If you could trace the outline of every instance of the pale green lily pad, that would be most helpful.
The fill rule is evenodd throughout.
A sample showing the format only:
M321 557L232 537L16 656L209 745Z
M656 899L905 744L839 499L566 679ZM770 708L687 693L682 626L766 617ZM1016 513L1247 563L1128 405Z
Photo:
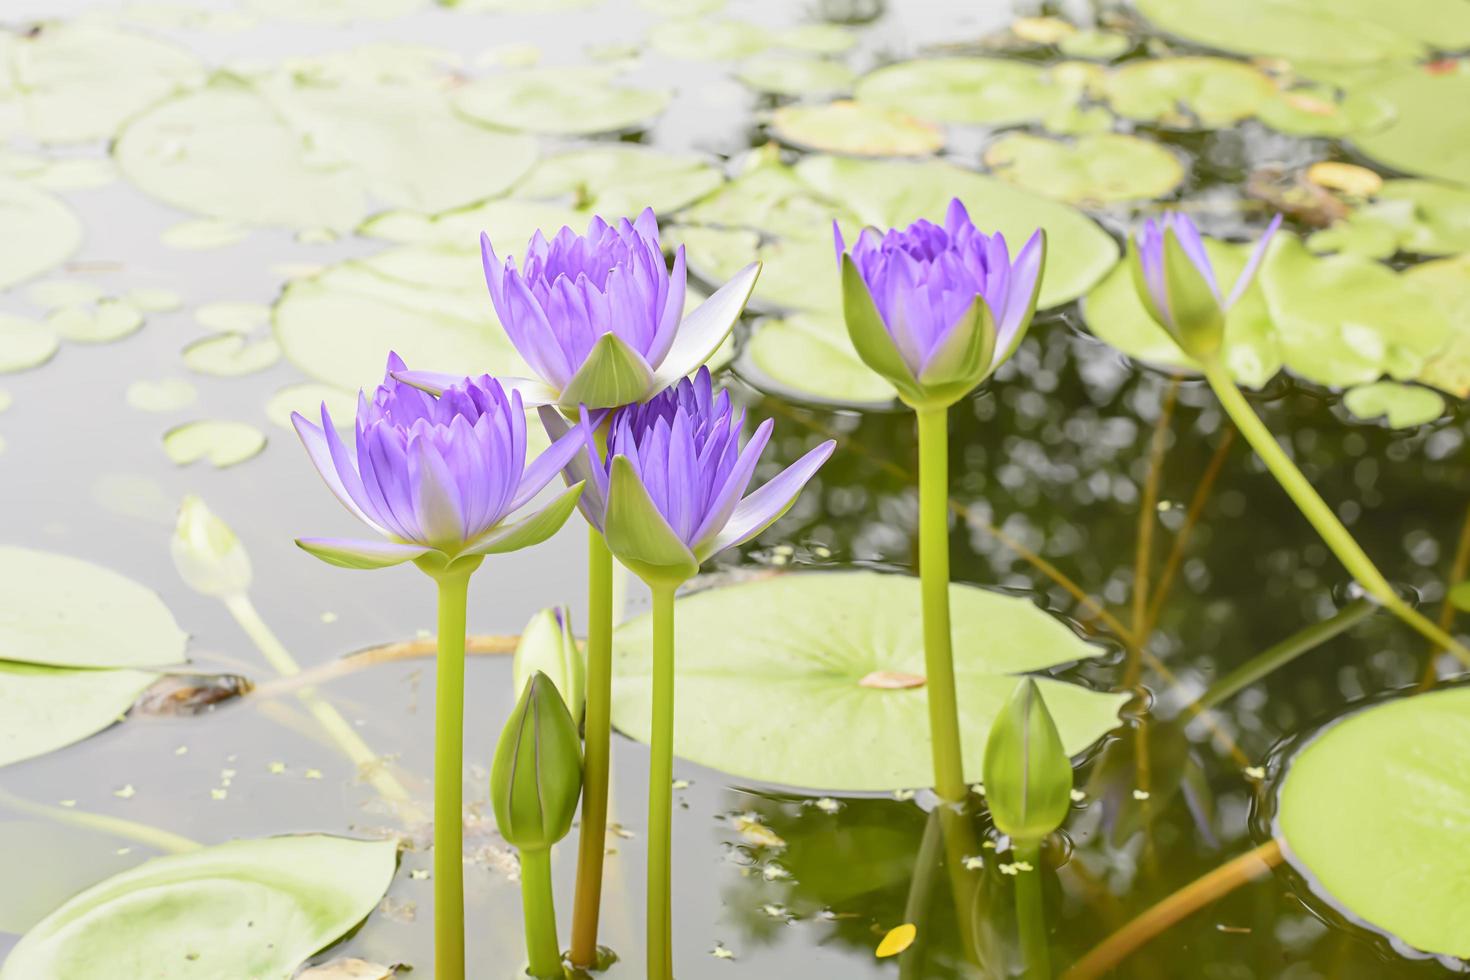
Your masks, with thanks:
M739 778L811 789L878 792L933 784L925 688L885 689L859 683L879 670L921 676L925 674L918 579L870 572L832 572L787 575L698 593L676 602L675 753ZM982 746L995 715L1016 684L1016 675L1102 654L1026 599L955 584L950 593L963 743ZM650 722L651 621L646 614L617 629L614 642L614 724L632 737L646 740ZM1039 682L1069 754L1078 754L1115 727L1127 695L1102 693L1044 678ZM968 753L967 780L980 780L980 752Z
M694 17L719 11L725 6L725 0L637 0L640 7L660 15L675 17Z
M649 33L649 41L653 48L672 58L699 61L717 61L742 59L758 53L772 45L774 39L766 29L750 22L735 19L687 17L658 24Z
M600 213L610 220L620 216L632 217L650 206L662 219L720 187L724 179L719 170L701 157L690 154L673 154L633 145L614 145L576 149L541 161L531 173L512 190L516 198L563 201L579 211ZM493 237L501 237L486 224ZM548 226L545 233L552 234L555 229Z
M90 305L103 298L105 294L101 287L87 280L63 279L48 279L34 284L26 290L27 299L35 305L48 310L66 307Z
M130 407L149 412L169 412L178 410L194 403L198 396L198 389L187 380L176 378L165 378L158 381L139 380L130 384L125 393L125 398Z
M1103 203L1164 197L1172 193L1184 179L1185 169L1177 156L1159 144L1138 137L1112 133L1079 137L1076 141L1066 142L1017 132L1001 138L987 148L984 162L1005 181L1042 195L1074 203Z
M175 464L182 466L204 459L217 468L233 466L252 458L265 448L266 436L256 426L237 421L208 419L187 423L167 431L162 439L165 452Z
M1461 913L1465 881L1470 878L1470 851L1463 847L1464 814L1470 811L1470 779L1465 760L1470 757L1470 689L1458 687L1389 700L1341 718L1321 731L1291 758L1278 792L1273 830L1291 864L1306 877L1313 891L1349 917L1424 952L1459 957L1470 956L1470 932Z
M845 206L862 221L881 228L902 227L921 217L940 222L951 199L959 197L984 232L1002 231L1012 249L1018 249L1039 226L1048 233L1048 249L1039 302L1043 310L1077 298L1097 283L1118 260L1119 250L1115 240L1075 208L1025 192L998 179L963 169L943 161L879 162L816 156L801 160L795 171L813 192Z
M755 90L777 95L796 96L830 95L850 91L857 75L841 62L820 58L795 57L777 54L756 56L743 63L735 73L738 79Z
M1281 90L1258 106L1255 112L1260 121L1272 129L1289 134L1307 136L1343 137L1370 132L1387 126L1394 118L1394 110L1388 102L1364 90L1349 100L1341 90L1331 86L1305 84Z
M1424 255L1448 255L1470 251L1470 189L1424 180L1387 180L1373 200L1357 208L1344 220L1312 236L1307 243L1313 250L1321 252L1344 251L1372 258L1387 258L1400 251Z
M243 333L248 332L268 322L271 314L271 308L268 304L242 301L220 301L201 305L194 311L194 319L201 325L218 331Z
M397 18L427 6L430 0L248 0L247 6L251 11L264 17L328 24L343 24L358 20Z
M103 299L94 306L70 306L52 311L47 318L47 324L61 337L72 342L96 344L113 342L131 335L144 326L143 314L127 302L117 299Z
M6 232L0 239L0 290L55 268L72 255L81 243L83 234L82 225L72 210L59 199L22 181L0 177L0 225Z
M8 110L15 112L24 131L41 143L64 143L109 139L126 119L177 90L197 85L204 78L203 66L185 48L145 35L91 24L53 22L28 35L8 35L0 44L0 61L10 85L0 85L0 116Z
M56 353L60 345L59 337L49 326L32 320L0 313L0 373L11 373L30 369L45 363Z
M882 106L939 122L981 124L999 126L1041 120L1074 104L1077 94L1073 88L1058 81L1048 69L1025 62L990 58L927 58L883 67L859 80L854 92L859 101Z
M8 390L0 389L0 413L3 413L9 409L13 403L13 396Z
M1429 297L1449 321L1452 333L1449 342L1436 353L1418 374L1418 380L1462 398L1470 397L1470 254L1422 263L1403 272L1403 279L1411 287Z
M823 105L790 105L777 109L771 117L770 130L782 141L808 150L863 156L889 157L930 155L943 146L944 134L940 128L895 109L843 100Z
M775 43L784 48L818 54L835 55L849 51L857 43L857 37L851 30L838 24L826 23L812 23L782 30L776 35Z
M1128 35L1106 30L1091 29L1076 31L1061 39L1058 43L1059 50L1068 57L1108 61L1115 59L1128 52L1133 47L1133 41Z
M839 312L841 303L840 285L832 242L820 239L789 238L762 243L755 232L739 229L692 226L676 226L668 230L669 244L684 244L691 274L711 283L724 282L757 258L764 263L749 308L758 312L792 311Z
M304 382L285 387L273 394L266 404L266 414L270 421L284 429L295 430L290 416L297 412L320 425L320 412L324 403L335 424L350 427L355 416L357 404L357 393L314 382Z
M1113 111L1126 118L1183 128L1196 127L1210 129L1226 127L1253 115L1262 104L1275 97L1277 90L1272 80L1257 68L1237 61L1207 57L1182 57L1133 61L1117 69L1107 80L1107 97Z
M53 668L29 664L0 662L0 767L45 754L83 740L114 724L127 712L138 696L160 675L131 669L102 670Z
M1200 44L1242 54L1349 63L1418 59L1431 48L1454 49L1470 46L1470 10L1455 0L1404 0L1390 5L1373 0L1242 0L1228 5L1204 0L1137 0L1138 10L1161 30Z
M835 219L845 227L856 224L855 216L839 204L825 199L799 178L795 169L784 162L777 146L769 144L748 154L741 162L738 174L716 192L688 209L680 218L684 222L726 229L741 228L768 237L831 241L832 223Z
M444 270L430 275L431 279L446 279L457 286L469 286L468 272L482 269L478 246L481 231L487 234L500 255L522 255L531 236L539 229L550 236L563 226L574 227L579 233L584 231L593 212L553 202L504 198L438 215L427 215L410 212L390 212L371 219L362 228L362 233L383 240L409 245L438 246L437 250L421 250L415 254L420 262L432 262ZM462 264L463 268L451 268L449 263ZM399 278L416 279L414 275Z
M896 398L896 391L890 383L863 364L848 337L846 326L840 316L816 314L794 314L780 319L765 319L756 324L746 345L740 367L742 377L760 389L801 400L852 407L886 406Z
M213 219L201 219L181 222L167 228L160 237L163 243L172 248L183 250L205 250L223 247L237 243L248 237L251 228L238 222Z
M237 332L225 332L198 340L184 348L182 356L186 365L196 372L226 377L242 376L267 369L278 361L282 354L280 346L273 337L256 340Z
M0 820L0 861L17 880L27 881L27 887L0 890L0 931L18 935L25 932L70 897L102 877L125 870L136 862L124 838L111 836L91 828L75 827L52 820Z
M136 308L145 312L171 312L180 308L183 304L182 298L171 289L143 287L130 290L123 294L122 299Z
M666 89L641 88L619 82L616 69L594 66L525 69L487 77L457 89L453 101L458 111L489 124L532 132L574 135L625 131L640 128L665 109L673 95Z
M1459 61L1446 71L1423 65L1408 66L1350 93L1347 106L1366 99L1382 100L1392 108L1393 118L1385 127L1353 136L1352 141L1363 154L1384 165L1408 173L1463 184L1470 183L1470 145L1460 136L1470 128L1470 71Z
M1391 382L1375 382L1351 389L1344 395L1344 405L1353 416L1365 420L1384 417L1391 428L1412 428L1440 418L1446 408L1443 396L1428 388Z
M107 568L64 555L16 547L0 547L0 660L61 667L102 668L167 666L184 662L186 636L156 594L148 588Z
M93 980L101 976L145 976L168 964L171 977L186 980L232 977L286 980L309 956L336 941L369 915L385 894L396 871L397 847L393 841L363 841L312 835L237 841L184 854L157 858L106 880L72 898L25 935L0 969L2 980L25 980L42 976L58 980Z

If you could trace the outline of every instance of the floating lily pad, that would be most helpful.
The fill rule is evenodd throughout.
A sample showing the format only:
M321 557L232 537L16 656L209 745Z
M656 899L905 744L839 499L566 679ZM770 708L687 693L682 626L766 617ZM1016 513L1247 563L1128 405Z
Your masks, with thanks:
M1163 197L1173 192L1185 177L1184 167L1175 155L1162 145L1137 137L1113 133L1080 137L1071 143L1022 133L1014 133L1001 138L986 149L984 160L991 169L1008 182L1042 195L1074 203L1102 203Z
M743 157L736 176L715 193L697 203L681 216L681 221L725 229L745 229L768 238L792 238L831 241L832 223L835 219L846 226L855 222L855 216L839 204L822 196L798 176L796 170L782 160L779 149L774 144L768 144Z
M933 778L925 687L887 689L863 686L860 680L879 670L924 675L919 583L916 578L867 572L792 574L700 593L677 601L676 714L675 750L680 756L741 778L813 789L876 791L931 785ZM958 585L950 587L962 733L965 744L982 744L991 723L1015 685L1017 675L1101 654L1026 599ZM617 629L614 648L614 723L633 738L647 739L650 714L651 621L645 615ZM1044 678L1039 682L1069 754L1079 753L1116 726L1125 695L1100 693ZM980 779L980 753L973 753L966 779Z
M184 662L186 636L154 591L112 570L68 556L18 547L0 547L0 660L64 667L99 668L167 666Z
M202 219L181 222L167 228L160 237L163 243L169 247L184 250L205 250L223 247L242 241L250 234L250 228L237 222L214 219Z
M137 409L150 412L170 412L186 407L197 400L197 388L186 380L175 378L166 378L159 381L140 380L130 384L125 393L127 404Z
M1470 397L1470 254L1422 263L1405 271L1403 278L1407 284L1429 297L1450 322L1452 334L1449 342L1434 354L1418 375L1418 380L1462 398Z
M821 58L807 58L773 54L758 56L743 63L736 72L736 77L753 89L771 94L789 96L808 96L836 94L850 90L856 77L853 71L840 62Z
M26 370L43 364L53 356L59 348L59 339L55 331L45 324L0 312L0 374Z
M266 323L269 319L271 312L270 306L260 303L237 301L221 301L201 305L194 312L194 319L201 325L218 331L243 333L248 332Z
M200 339L183 349L183 360L190 369L201 373L229 377L239 376L264 370L277 362L281 356L281 347L273 337L253 340L241 333L227 332Z
M840 316L794 314L783 318L764 319L757 324L748 340L740 366L742 376L759 388L802 400L856 407L884 405L892 402L897 394L891 384L863 364L849 340L846 327Z
M286 430L295 430L291 418L293 413L299 413L311 419L319 419L321 406L325 404L335 423L339 423L350 427L355 416L357 403L356 393L313 382L304 382L283 388L271 396L266 406L267 417L275 424Z
M1111 31L1101 30L1080 30L1061 38L1058 43L1059 50L1069 57L1110 61L1128 52L1133 47L1133 42L1127 35Z
M832 243L820 239L790 238L762 243L755 232L739 229L691 226L675 226L668 231L669 242L686 246L687 260L692 274L710 283L724 282L758 257L764 264L749 308L755 312L806 311L835 313L841 309L840 285Z
M1133 61L1117 69L1107 80L1107 98L1114 112L1126 118L1163 124L1171 127L1212 129L1229 126L1254 114L1261 105L1275 96L1277 91L1273 81L1257 68L1237 61L1207 57L1182 57Z
M672 154L632 145L610 145L578 149L545 159L512 191L517 198L565 201L578 210L600 213L609 220L621 216L631 217L650 206L662 219L718 188L724 180L719 170L700 157L690 154ZM501 238L500 232L487 224L484 229ZM552 234L555 227L546 227L546 234ZM466 240L474 242L477 232Z
M175 292L169 289L144 287L128 290L121 298L136 308L145 312L171 312L182 307L182 298Z
M59 980L90 980L102 976L145 976L167 963L173 977L191 980L222 977L286 978L308 957L337 940L370 914L386 892L395 871L397 846L393 841L362 841L312 835L232 842L180 855L157 858L106 880L71 899L26 934L0 969L0 979L19 980L42 976Z
M577 135L638 129L664 110L671 98L669 90L640 88L620 83L616 69L592 66L526 69L483 78L455 91L454 104L463 113L493 125L533 132Z
M895 109L843 100L823 105L793 105L780 108L773 113L770 124L772 132L785 142L809 150L865 156L927 156L943 146L945 136L940 128Z
M169 430L163 435L163 445L166 453L173 462L181 466L205 459L218 469L233 466L252 458L265 448L266 436L257 428L244 422L211 419L191 422Z
M247 6L254 12L264 17L330 24L342 24L357 20L396 18L428 5L429 0L248 0Z
M125 839L85 828L48 820L7 820L0 822L0 860L16 879L27 881L28 887L0 890L0 931L19 935L33 926L74 894L105 876L125 870L136 862Z
M1470 780L1464 761L1470 754L1470 689L1459 687L1390 700L1341 718L1321 731L1291 758L1278 791L1278 807L1273 829L1289 861L1306 876L1315 892L1353 919L1427 953L1470 957L1470 932L1459 909L1465 881L1470 877L1470 852L1462 846L1464 814L1470 810Z
M1470 71L1461 61L1446 71L1423 65L1409 66L1351 92L1347 106L1369 99L1385 101L1392 109L1393 119L1381 128L1351 137L1361 153L1382 164L1404 172L1462 184L1470 183L1470 143L1459 137L1470 128ZM1470 8L1464 14L1470 19Z
M859 80L855 90L857 100L941 122L981 124L999 126L1041 120L1072 105L1078 95L1072 87L1060 83L1048 69L1021 61L986 58L927 58L883 67Z
M1260 121L1272 129L1289 134L1307 136L1342 137L1374 131L1387 126L1394 116L1393 108L1388 102L1368 91L1359 92L1354 98L1348 99L1342 90L1332 86L1304 84L1282 89L1257 107L1256 113Z
M1384 183L1369 202L1357 208L1343 221L1312 236L1307 244L1315 251L1344 251L1372 258L1387 258L1400 251L1424 255L1448 255L1470 251L1470 189L1431 181L1415 180L1391 180Z
M105 294L101 287L89 281L70 279L48 279L34 284L26 290L27 299L36 305L48 310L72 306L84 306L92 304L103 298Z
M783 30L776 35L776 43L783 48L819 54L836 55L849 51L857 43L857 36L849 28L833 23L810 23Z
M52 668L29 664L0 662L0 767L54 751L84 739L114 724L131 706L137 697L161 675L130 669L101 670Z
M73 342L98 344L114 342L131 335L143 327L144 321L142 313L127 302L116 299L103 299L94 306L70 306L55 310L47 316L47 324L63 338Z
M6 232L0 239L0 290L56 267L71 256L82 242L82 226L73 211L57 198L24 182L8 178L0 178L0 221Z
M1331 4L1310 0L1244 0L1224 6L1207 0L1137 0L1137 10L1165 32L1208 46L1238 53L1296 59L1356 63L1418 59L1431 48L1454 49L1470 46L1470 11L1456 0L1408 0L1390 5L1371 0L1335 0Z
M1445 401L1440 394L1428 388L1389 382L1376 382L1351 389L1344 397L1344 404L1353 416L1366 420L1385 417L1389 426L1395 428L1411 428L1438 419L1444 413Z
M765 28L742 20L708 17L700 18L689 17L660 23L649 32L649 41L653 48L670 57L687 60L704 61L734 60L751 56L764 50L773 43L773 38Z

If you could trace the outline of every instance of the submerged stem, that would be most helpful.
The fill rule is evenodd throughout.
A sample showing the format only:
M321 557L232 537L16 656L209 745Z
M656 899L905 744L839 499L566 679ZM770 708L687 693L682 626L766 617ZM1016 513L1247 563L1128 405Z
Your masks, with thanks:
M672 980L671 865L672 773L674 722L674 608L675 584L650 583L653 594L653 661L651 751L649 784L647 879L647 980Z
M1018 867L1014 878L1016 911L1020 945L1024 959L1024 976L1036 980L1051 980L1051 972L1042 888L1042 868L1040 854L1040 841L1013 841L1013 860L1018 865L1029 865L1030 870Z
M936 792L944 800L955 804L966 798L952 650L949 597L949 545L947 408L917 408L919 464L919 557L923 610L923 626L927 697Z
M1125 689L1138 685L1141 673L1141 653L1136 653L1147 640L1147 617L1155 524L1158 519L1157 504L1168 437L1179 385L1179 377L1176 373L1170 380L1150 442L1147 474L1141 496L1135 547L1134 579L1132 587L1132 632L1138 647L1129 651L1122 684Z
M438 586L438 654L436 662L435 757L434 782L434 874L435 980L464 980L463 813L463 752L466 609L470 571L445 571L435 576Z
M520 853L520 873L529 975L540 980L559 980L563 975L560 946L557 936L551 870L551 848L534 849L522 849Z
M165 853L184 853L200 849L203 845L191 839L151 825L113 816L80 811L71 808L36 803L0 790L0 805L15 811L45 818L54 822L68 824L106 835L131 840Z
M1467 570L1470 566L1470 508L1468 508L1462 524L1454 556L1445 584L1445 595L1441 603L1438 626L1447 632L1453 624L1457 610L1449 592L1465 578ZM1420 681L1420 690L1430 690L1437 680L1437 660L1442 648L1438 643L1432 643L1426 653L1424 670Z
M612 556L601 533L589 525L589 597L584 765L584 777L571 943L571 961L576 967L589 968L596 964L599 915L606 842L610 764L612 591L613 579Z
M915 941L899 956L899 980L920 980L924 948L927 942L927 923L934 873L940 863L942 840L938 810L929 813L916 857L905 905L903 921L916 926Z

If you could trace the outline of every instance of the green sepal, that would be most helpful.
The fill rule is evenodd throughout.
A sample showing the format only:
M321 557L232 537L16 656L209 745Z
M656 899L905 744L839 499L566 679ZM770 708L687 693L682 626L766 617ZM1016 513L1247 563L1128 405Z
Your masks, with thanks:
M948 406L963 398L991 373L997 330L989 305L978 293L942 344L934 351L920 373L918 386L925 400L925 406Z
M608 547L622 563L646 582L683 584L698 572L699 563L691 550L676 534L654 504L632 466L624 456L617 456L612 460L604 533Z
M484 555L508 553L538 544L552 536L563 526L575 507L584 487L584 482L578 482L565 490L545 507L516 522L500 525L462 549L460 555Z
M557 403L565 409L575 410L577 406L584 405L591 409L611 408L643 401L651 392L654 385L654 374L644 357L616 335L610 332L600 337L583 363L560 394Z
M1165 292L1175 327L1175 336L1184 352L1198 361L1205 362L1213 360L1224 344L1225 316L1221 301L1203 273L1188 256L1172 228L1165 228L1163 243Z
M1060 827L1068 815L1073 779L1071 764L1055 724L1035 681L1027 676L1020 681L993 724L986 744L983 765L985 795L995 826L1016 841L1039 841Z
M534 674L540 672L549 678L562 696L574 721L580 723L585 704L586 674L585 657L572 632L569 612L566 606L542 609L532 617L523 630L513 657L513 682L516 689L523 690Z
M493 759L490 782L490 797L500 833L507 842L521 850L549 848L568 834L577 809L582 783L582 757L579 731L554 683L539 670L531 676L502 732Z
M842 260L842 285L844 318L852 345L865 365L891 383L908 403L913 404L913 399L922 399L922 393L917 381L891 337L873 300L868 288L850 255L844 254Z

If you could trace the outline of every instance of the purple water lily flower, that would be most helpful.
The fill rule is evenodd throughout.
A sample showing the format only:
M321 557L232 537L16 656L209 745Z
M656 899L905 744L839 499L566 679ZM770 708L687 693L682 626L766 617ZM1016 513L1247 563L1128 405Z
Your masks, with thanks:
M838 261L843 271L844 314L852 341L866 364L894 384L903 400L914 406L951 404L968 393L1013 353L1034 315L1045 255L1045 232L1036 230L1012 260L1004 235L978 232L962 203L956 198L949 206L943 227L921 219L902 231L863 229L850 251L834 221L834 235Z
M745 494L773 430L773 421L765 420L742 447L740 439L746 415L733 409L728 392L713 393L709 370L702 367L692 380L686 377L648 402L619 410L612 418L606 457L599 453L588 425L583 423L587 452L575 458L568 469L569 478L586 480L588 518L605 533L610 550L644 578L687 580L709 557L753 538L781 517L836 447L832 440L821 443L751 494Z
M645 400L701 366L725 340L744 307L760 270L758 261L746 267L687 317L683 316L686 291L685 248L675 250L672 273L664 262L655 212L646 208L633 222L623 218L613 224L594 216L584 236L565 226L549 241L539 231L531 238L520 270L513 258L499 259L487 235L481 236L484 273L494 307L512 344L537 375L537 380L513 380L530 404L555 404L574 416L581 404L593 409L611 408ZM414 384L432 391L446 384L445 376L417 371L405 377Z
M395 380L406 367L396 353L389 356L385 380L370 399L360 393L356 422L355 453L344 444L323 404L320 427L294 412L291 419L318 472L345 507L385 539L380 541L325 538L299 538L300 547L330 563L353 568L379 568L414 560L440 568L456 559L518 550L546 539L564 523L582 489L571 486L548 506L514 523L507 518L533 498L586 444L581 431L570 431L527 466L525 413L519 393L507 393L494 378L464 379L435 396Z
M1248 288L1282 219L1277 214L1256 244L1227 297L1223 297L1204 242L1192 221L1181 212L1167 212L1161 220L1148 219L1136 236L1129 257L1136 290L1149 315L1165 329L1188 355L1202 361L1212 359L1223 346L1226 315Z

